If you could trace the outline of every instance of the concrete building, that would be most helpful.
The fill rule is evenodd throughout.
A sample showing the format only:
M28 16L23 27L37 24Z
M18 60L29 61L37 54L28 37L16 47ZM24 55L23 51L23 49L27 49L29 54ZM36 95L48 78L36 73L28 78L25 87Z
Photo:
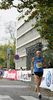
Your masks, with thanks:
M30 46L34 45L39 42L41 42L43 44L43 48L45 48L44 45L45 47L46 41L41 38L39 32L37 31L38 30L33 27L32 28L32 24L35 24L36 22L35 18L34 18L28 22L25 23L24 20L28 18L28 15L23 18L21 18L18 22L18 20L22 14L26 13L24 11L17 19L16 28L16 32L17 30L16 35L16 55L17 53L20 57L20 58L16 63L16 69L20 69L21 66L23 69L27 68L26 61L27 53L26 52L26 48L30 47Z

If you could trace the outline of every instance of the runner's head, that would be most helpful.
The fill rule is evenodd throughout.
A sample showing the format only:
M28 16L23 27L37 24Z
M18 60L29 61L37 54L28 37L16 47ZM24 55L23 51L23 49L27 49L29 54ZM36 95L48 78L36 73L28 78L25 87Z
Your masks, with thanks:
M2 66L1 67L2 69Z
M36 53L37 56L41 56L41 51L37 50Z

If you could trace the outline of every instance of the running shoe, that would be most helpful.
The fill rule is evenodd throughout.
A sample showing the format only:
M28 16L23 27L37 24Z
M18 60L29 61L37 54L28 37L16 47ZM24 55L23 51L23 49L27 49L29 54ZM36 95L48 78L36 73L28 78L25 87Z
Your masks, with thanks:
M39 94L39 99L41 99L41 94Z

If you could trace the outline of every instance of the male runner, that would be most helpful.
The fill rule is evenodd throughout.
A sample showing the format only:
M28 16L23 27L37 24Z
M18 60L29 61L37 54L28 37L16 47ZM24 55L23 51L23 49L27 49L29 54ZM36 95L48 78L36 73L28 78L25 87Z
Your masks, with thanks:
M1 65L0 68L0 77L2 83L3 75L3 69Z
M43 67L46 66L45 58L41 56L41 51L37 51L36 54L37 56L32 59L31 66L32 68L31 69L35 68L34 69L34 75L37 85L37 87L38 97L41 98L40 87L38 86L40 86L43 74Z

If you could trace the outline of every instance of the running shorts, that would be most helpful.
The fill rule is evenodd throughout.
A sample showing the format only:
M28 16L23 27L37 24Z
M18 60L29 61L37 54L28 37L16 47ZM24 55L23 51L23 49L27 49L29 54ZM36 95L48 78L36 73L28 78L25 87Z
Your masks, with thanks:
M34 72L34 75L36 75L40 77L44 76L43 75L43 72Z

